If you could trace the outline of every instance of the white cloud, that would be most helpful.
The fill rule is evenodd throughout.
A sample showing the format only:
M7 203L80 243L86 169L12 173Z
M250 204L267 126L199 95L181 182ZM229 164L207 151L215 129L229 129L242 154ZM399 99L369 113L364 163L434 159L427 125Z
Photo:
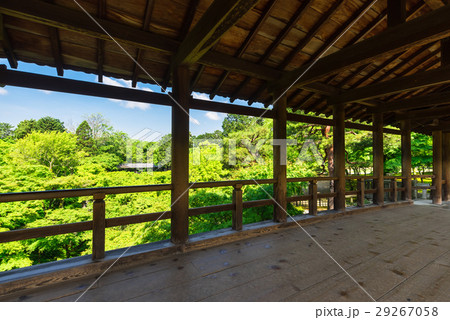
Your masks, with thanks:
M212 111L205 113L205 116L211 120L217 121L220 120L220 117L218 113L216 112L210 112Z
M104 77L103 79L103 83L107 85L117 86L121 87L125 87L126 86L121 83L120 82L108 77Z
M198 99L210 101L209 96L207 94L194 92L193 94L193 98Z
M8 93L8 91L4 88L0 87L0 95L7 95Z
M40 91L47 95L50 95L52 92L53 91L45 90L38 90Z
M120 105L124 106L124 107L129 109L133 109L138 108L136 109L146 110L150 108L150 104L146 103L142 103L133 101L120 101Z
M191 123L193 123L197 125L200 125L200 122L196 119L190 116L189 118Z
M117 103L123 107L127 108L128 109L137 109L146 110L150 108L152 106L148 103L144 103L132 101L124 101L116 99L108 99L111 101ZM131 88L132 86L132 82L128 80L120 80L122 79L116 80L108 77L104 77L103 82L108 85L116 86L120 87ZM137 89L140 89L149 92L154 92L149 88L141 88L137 87Z

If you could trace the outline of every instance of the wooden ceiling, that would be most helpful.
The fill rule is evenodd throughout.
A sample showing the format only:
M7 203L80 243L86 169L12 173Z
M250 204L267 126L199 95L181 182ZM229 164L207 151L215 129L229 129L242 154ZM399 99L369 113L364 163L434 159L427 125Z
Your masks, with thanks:
M400 120L411 119L415 131L428 133L437 129L447 130L450 122L450 43L446 38L450 36L450 7L445 0L293 0L97 0L0 0L0 57L8 58L11 68L15 68L20 61L55 67L55 74L63 76L65 68L98 75L99 82L106 75L144 83L158 82L164 87L171 86L171 69L177 63L189 64L192 78L191 91L206 93L213 97L217 95L270 105L279 93L286 91L288 105L292 110L331 116L333 104L345 104L346 118L362 122L371 122L373 112L383 112L385 123L395 125Z

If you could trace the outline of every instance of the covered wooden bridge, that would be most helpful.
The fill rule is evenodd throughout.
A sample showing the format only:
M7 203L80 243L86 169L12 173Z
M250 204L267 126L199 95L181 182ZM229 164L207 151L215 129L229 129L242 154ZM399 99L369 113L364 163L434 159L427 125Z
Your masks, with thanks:
M172 106L172 183L167 185L48 191L0 195L0 202L21 201L82 196L93 196L94 208L92 221L0 233L0 243L93 229L93 257L84 257L0 273L0 300L76 300L98 274L109 270L82 298L93 300L268 300L449 300L450 263L449 212L445 206L412 206L411 131L433 135L433 204L440 205L450 198L450 5L443 0L180 0L174 1L152 0L0 0L0 57L7 58L9 65L0 66L0 84ZM332 177L288 178L279 146L274 146L273 179L198 183L189 185L189 113L191 109L273 118L273 139L286 139L286 121L333 126L335 168ZM171 220L171 241L151 244L105 253L105 228L157 220L162 213L138 214L127 217L105 219L105 195L155 191L172 190L172 208L160 218ZM345 176L345 127L373 131L373 177ZM72 80L63 77L66 69L96 74L100 83L105 76L153 84L172 88L171 95ZM233 228L189 237L189 216L232 210ZM213 188L234 185L233 203L200 208L189 208L188 188ZM402 145L402 172L395 176L384 177L383 150L383 133L399 135ZM273 221L242 226L242 209L268 205L274 208ZM274 194L263 200L242 202L242 186L247 184L274 184ZM263 103L268 109L193 99L190 94L195 91L225 97ZM21 61L54 67L57 77L15 71ZM310 204L309 215L287 219L286 203L306 199ZM286 196L287 182L310 181L309 195ZM310 238L296 226L375 209L382 210L324 222L307 228ZM317 213L317 198L334 197L334 211ZM317 180L334 180L335 191L324 195L317 192ZM346 208L345 195L358 194L359 208ZM323 249L330 252L341 266L355 276L356 284L327 255L318 253ZM359 180L358 191L346 190L346 180ZM373 193L374 205L364 207L364 196ZM152 262L148 261L178 251L189 252ZM364 179L374 179L373 189L365 189ZM392 180L391 188L385 188L385 179Z

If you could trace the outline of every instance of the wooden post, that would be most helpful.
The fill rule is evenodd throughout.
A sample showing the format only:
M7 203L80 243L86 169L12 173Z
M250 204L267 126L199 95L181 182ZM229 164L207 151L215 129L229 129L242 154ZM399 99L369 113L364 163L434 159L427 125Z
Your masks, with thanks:
M338 179L335 183L335 189L336 195L334 203L335 210L340 211L344 211L346 206L345 205L345 182L346 184L345 175L345 107L342 105L333 106L333 120L334 124L333 133L333 147L335 167L335 177Z
M390 201L393 202L397 202L397 192L398 194L397 182L396 178L393 178L391 181L390 187L392 190L390 196Z
M365 205L365 178L358 178L357 183L357 192L358 190L357 199L357 206L360 207L364 207Z
M387 17L388 27L393 27L400 24L404 23L406 20L406 0L388 0L387 3Z
M443 133L443 178L445 182L443 186L443 201L450 201L450 133Z
M442 147L443 143L442 138L443 134L442 131L433 131L433 173L435 177L433 182L434 190L432 200L433 204L438 204L438 205L442 204L442 172L443 174L442 165L443 161L442 160L443 153L442 152Z
M242 184L238 184L234 186L233 195L233 203L234 205L232 213L232 229L237 231L241 231L242 230L243 220L243 209L242 188Z
M373 115L373 124L374 128L373 135L373 162L374 180L376 192L374 195L374 204L380 205L384 205L384 163L383 140L383 113L377 113Z
M286 222L287 216L286 212L287 206L287 201L286 197L287 193L287 179L286 166L287 162L286 153L284 147L288 148L285 143L284 146L280 146L280 143L273 143L273 175L276 182L274 185L274 198L277 203L274 206L273 220L276 222ZM287 104L286 95L283 95L275 104L274 108L273 131L273 139L284 141L286 144L286 131L287 113L286 108Z
M411 160L412 159L411 152L411 120L400 120L401 138L401 147L402 169L402 176L406 178L403 179L403 186L405 189L403 193L402 199L408 201L412 201L412 175L411 171L412 167Z
M447 133L443 133L443 156L442 161L443 178L445 181L443 188L443 201L450 201L450 133L445 132ZM441 66L446 66L450 65L450 38L446 38L441 40Z
M104 199L106 195L102 193L98 193L93 196L94 200L93 207L93 232L92 255L92 260L102 260L105 256L105 230L106 226L105 219L105 203Z
M172 162L171 175L172 179L171 206L172 217L171 220L171 241L176 244L182 244L187 242L188 238L188 232L189 218L188 214L189 200L189 194L188 190L189 186L189 103L190 99L189 78L189 69L185 66L181 66L174 68L173 77L173 96L179 104L172 103L172 149L171 158Z
M311 180L309 186L309 193L311 197L309 201L309 214L312 215L317 215L318 207L317 208L318 196L317 181L315 180Z

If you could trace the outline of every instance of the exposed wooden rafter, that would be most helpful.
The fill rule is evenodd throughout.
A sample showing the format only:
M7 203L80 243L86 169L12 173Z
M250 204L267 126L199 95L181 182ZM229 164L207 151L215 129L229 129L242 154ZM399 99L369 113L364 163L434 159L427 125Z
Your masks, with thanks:
M181 41L185 38L189 31L192 25L195 15L199 0L191 0L189 5L184 19L179 33L178 38ZM163 78L162 84L162 88L165 89L169 85L171 76L170 67L171 66L169 66Z
M0 14L0 43L7 58L11 68L17 69L18 65L17 59L13 49L12 46L9 36L4 25L3 16L4 15Z
M429 94L422 96L402 100L398 100L383 104L381 104L377 111L382 112L394 112L407 110L412 109L443 104L450 104L450 92L446 91L447 92L442 92L433 94Z
M412 90L421 88L450 82L450 66L448 66L443 68L414 74L410 76L402 77L363 87L348 91L338 96L332 97L329 99L329 103L333 105L338 104L354 102L358 102L400 92Z
M63 76L64 74L63 58L62 57L58 29L57 29L53 27L49 27L49 31L52 50L53 55L58 76Z
M282 42L292 29L295 26L309 4L313 0L306 0L299 6L283 29L277 34L275 41L272 42L269 47L259 59L257 64L264 64L274 51ZM237 97L242 89L248 84L251 79L252 78L246 77L242 83L238 86L234 93L230 96L230 101L234 101Z
M132 86L133 88L137 86L138 78L142 71L141 68L143 49L139 48L136 51L136 61L134 64L132 78ZM151 16L153 10L154 0L147 0L146 6L143 23L142 30L144 31L148 31L150 23Z
M12 2L4 0L0 0L0 12L24 19L76 32L96 38L108 41L112 41L110 37L97 27L87 15L81 12L44 2L35 0L16 0ZM108 32L113 38L120 42L134 46L141 49L153 49L172 54L176 51L179 45L178 41L164 36L130 27L125 25L99 18L98 21ZM199 61L202 65L218 68L264 80L272 80L280 78L282 74L279 70L269 67L260 65L215 51L206 53ZM306 87L306 89L315 91L328 96L335 93L335 89L324 84L315 84Z
M416 46L423 45L442 39L450 35L450 6L446 6L419 17L415 19L384 31L369 39L362 41L321 59L313 65L308 64L286 74L281 80L275 81L270 84L270 89L274 91L280 91L292 85L301 86L318 80L329 74L333 74L349 67L369 62L371 60L390 56Z
M221 36L237 23L243 16L255 6L258 0L215 0L188 34L180 45L172 61L172 66L187 64L189 65L195 63L219 40Z
M249 33L239 49L235 55L239 59L245 52L249 45L257 34L264 23L268 17L272 9L276 2L276 0L270 0L260 17L256 23L255 27ZM210 99L213 99L215 95L227 78L230 73L229 71L225 71L221 76L219 80L215 85L210 95Z

